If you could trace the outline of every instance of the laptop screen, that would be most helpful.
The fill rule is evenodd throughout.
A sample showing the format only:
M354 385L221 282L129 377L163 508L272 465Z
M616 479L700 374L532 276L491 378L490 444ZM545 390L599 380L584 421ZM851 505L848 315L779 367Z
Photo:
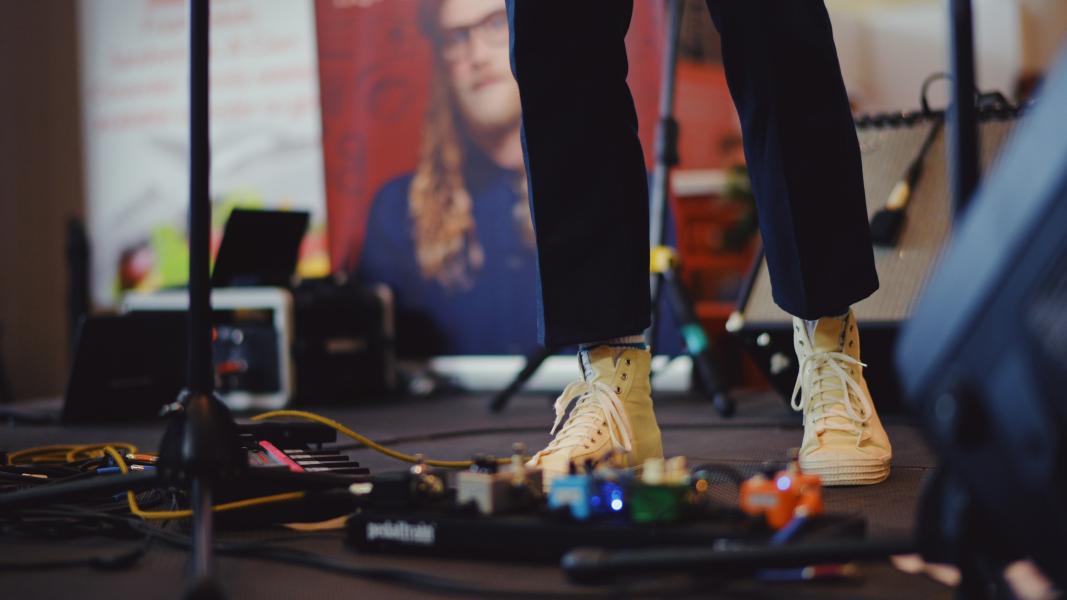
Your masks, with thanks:
M308 225L309 217L308 212L234 209L227 221L212 275L212 287L253 286L267 286L288 287L298 261L300 245Z

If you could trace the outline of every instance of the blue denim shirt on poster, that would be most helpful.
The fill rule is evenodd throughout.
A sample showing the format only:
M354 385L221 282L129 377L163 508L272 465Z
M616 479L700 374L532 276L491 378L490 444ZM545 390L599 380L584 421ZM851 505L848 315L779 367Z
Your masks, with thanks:
M367 283L385 283L394 290L397 309L398 352L403 356L466 354L528 354L537 348L537 293L535 252L515 215L515 204L521 201L515 189L520 177L515 173L499 167L477 152L469 152L463 175L472 200L477 238L484 252L484 265L471 275L471 286L449 290L436 280L423 277L417 264L408 196L413 175L407 174L387 182L377 193L368 217L365 241L358 270L359 276Z
M516 173L499 167L478 151L469 148L463 175L472 199L477 238L484 252L485 263L472 277L472 284L465 289L447 290L436 280L423 277L417 264L408 196L413 174L406 174L390 180L377 192L368 216L365 240L357 273L364 283L386 283L395 293L397 329L397 351L403 357L420 357L440 355L529 354L538 348L536 254L514 212L519 198L516 187L520 180ZM658 312L661 324L656 353L674 355L682 352L681 340L676 331L675 321L666 309L667 302L661 302ZM666 243L672 244L675 238L673 227L669 227Z

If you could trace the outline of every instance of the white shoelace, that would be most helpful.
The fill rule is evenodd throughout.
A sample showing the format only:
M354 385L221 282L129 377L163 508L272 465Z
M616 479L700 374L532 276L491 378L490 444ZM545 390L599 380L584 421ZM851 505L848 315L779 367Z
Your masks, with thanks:
M630 452L632 448L632 438L631 429L621 400L610 386L600 381L590 383L586 381L577 381L568 385L554 403L556 418L550 433L556 435L552 442L536 456L540 456L578 446L586 446L591 439L606 428L615 451ZM567 413L567 407L576 396L576 401L565 424L563 420Z
M817 425L816 434L829 430L834 430L857 434L856 446L869 436L861 426L869 421L874 410L870 399L864 389L841 363L863 367L867 365L847 354L840 352L813 352L802 360L790 403L795 411L806 410ZM830 422L831 417L840 417L844 422ZM832 392L841 392L840 396Z

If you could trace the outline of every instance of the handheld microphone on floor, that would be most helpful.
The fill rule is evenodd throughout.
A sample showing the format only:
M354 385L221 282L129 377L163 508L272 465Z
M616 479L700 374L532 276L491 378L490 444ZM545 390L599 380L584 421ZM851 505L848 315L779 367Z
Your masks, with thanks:
M637 575L676 573L700 573L712 575L751 573L766 568L796 568L817 564L850 562L856 560L881 560L897 554L909 554L915 551L914 541L907 537L854 541L822 541L780 545L757 544L740 542L706 546L623 549L608 549L589 547L574 549L562 557L561 566L570 581L582 584L602 584Z

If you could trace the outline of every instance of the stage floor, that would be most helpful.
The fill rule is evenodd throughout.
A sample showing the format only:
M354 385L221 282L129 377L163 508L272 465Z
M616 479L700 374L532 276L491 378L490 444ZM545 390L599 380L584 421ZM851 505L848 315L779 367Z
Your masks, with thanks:
M378 441L400 440L390 446L436 458L466 458L475 453L507 455L516 440L534 451L547 442L552 418L551 398L539 395L517 396L502 414L492 415L486 410L488 396L395 400L345 408L310 407ZM704 400L680 395L659 395L656 405L667 455L683 454L695 461L727 462L750 474L766 460L782 461L801 440L800 418L790 413L780 398L768 392L737 393L738 413L731 419L720 418ZM826 510L866 515L870 536L904 535L911 531L919 489L936 462L915 428L900 416L884 415L894 450L893 475L877 486L826 489ZM158 545L133 569L112 573L82 569L54 572L0 572L0 585L11 598L131 598L141 594L163 599L180 597L186 554ZM340 532L325 532L285 544L365 567L393 567L465 581L499 589L554 594L627 592L622 589L576 587L568 584L559 568L547 566L357 554L345 548ZM367 597L433 597L425 592L303 568L223 556L219 564L221 579L233 598L326 598L352 594ZM853 581L771 585L752 582L708 583L696 595L704 597L879 598L950 598L953 591L924 578L900 573L886 563L861 564L861 577ZM162 428L157 426L18 426L0 428L0 448L13 449L52 443L132 442L154 451ZM21 561L52 560L119 551L131 543L92 539L58 542L20 541L0 537L0 556ZM401 464L364 448L350 454L374 472L403 468ZM226 539L265 539L287 534L277 530L222 534ZM667 585L685 587L686 579L673 577ZM656 591L656 585L644 584L635 590ZM732 493L725 490L723 499L732 500Z

